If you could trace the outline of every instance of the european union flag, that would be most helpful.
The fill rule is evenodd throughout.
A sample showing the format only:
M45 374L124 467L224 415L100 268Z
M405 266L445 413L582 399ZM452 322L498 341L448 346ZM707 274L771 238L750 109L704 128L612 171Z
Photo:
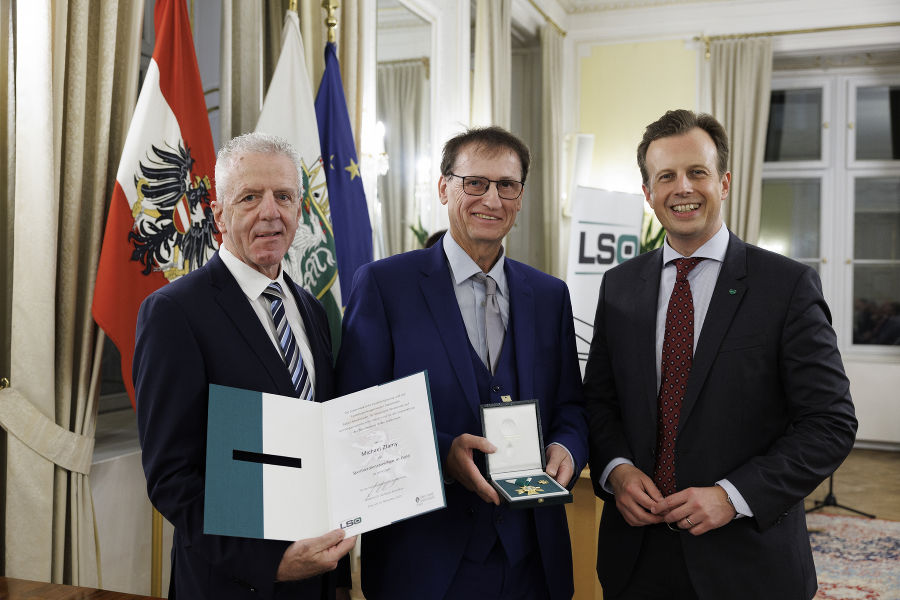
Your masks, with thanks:
M325 49L325 69L315 102L315 109L318 125L321 152L326 168L326 176L342 297L349 298L353 275L358 267L373 260L372 230L345 98L335 44L329 41Z

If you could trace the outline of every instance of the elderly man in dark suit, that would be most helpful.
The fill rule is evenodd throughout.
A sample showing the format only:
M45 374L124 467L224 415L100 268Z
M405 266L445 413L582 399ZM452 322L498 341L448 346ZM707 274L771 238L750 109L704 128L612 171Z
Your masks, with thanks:
M341 530L293 543L208 535L203 533L204 486L208 385L213 383L317 401L327 401L333 394L332 355L326 313L314 297L296 285L280 266L297 229L301 206L300 160L295 150L284 140L260 134L250 134L230 140L218 154L215 174L218 198L211 206L224 244L207 264L155 292L144 301L139 314L133 369L142 457L151 503L175 526L169 598L202 599L274 598L309 599L333 598L335 593L334 571L339 559L351 549L356 538L345 538Z
M606 501L599 529L597 570L606 598L809 599L816 593L816 578L802 500L840 465L852 447L857 424L846 378L817 273L809 267L745 243L725 228L720 211L730 189L727 134L713 117L677 109L648 126L637 152L645 197L666 230L665 247L627 261L603 275L585 381L590 431L590 465L595 492Z

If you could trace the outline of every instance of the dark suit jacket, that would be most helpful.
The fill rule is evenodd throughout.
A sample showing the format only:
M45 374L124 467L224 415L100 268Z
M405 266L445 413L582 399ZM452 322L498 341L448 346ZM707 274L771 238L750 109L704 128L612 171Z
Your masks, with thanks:
M699 536L680 534L687 567L700 598L812 598L816 583L802 500L847 457L855 437L856 421L846 378L817 273L809 267L745 243L732 234L698 342L681 414L676 449L677 487L708 486L725 477L740 491L754 514ZM615 594L625 586L640 551L644 528L627 526L611 497L600 488L597 480L610 460L625 456L645 473L653 475L657 408L655 331L662 256L659 250L632 259L604 274L584 382L590 426L590 461L596 494L606 500L599 530L597 571L604 588Z
M461 316L441 241L431 248L407 253L366 265L358 270L346 312L338 368L339 393L344 394L427 369L442 465L446 460L452 440L463 433L481 435L480 404L471 348ZM504 264L510 291L511 325L514 337L519 400L538 398L545 445L557 441L572 452L578 474L586 460L586 428L569 293L563 282L523 264L507 259ZM441 600L456 571L473 529L474 515L487 504L457 483L445 485L447 508L362 535L362 588L368 600L411 598ZM558 506L532 510L541 556L553 598L570 598L573 591L571 557L564 507Z
M288 543L203 534L204 481L207 422L208 384L213 383L276 394L296 396L287 368L240 287L217 253L206 265L157 290L142 303L138 319L133 369L142 457L151 502L175 527L171 591L183 599L292 598L319 598L333 583L330 575L296 583L275 585L275 573ZM284 276L301 313L313 353L316 383L315 398L320 402L333 397L333 367L328 325L322 305Z

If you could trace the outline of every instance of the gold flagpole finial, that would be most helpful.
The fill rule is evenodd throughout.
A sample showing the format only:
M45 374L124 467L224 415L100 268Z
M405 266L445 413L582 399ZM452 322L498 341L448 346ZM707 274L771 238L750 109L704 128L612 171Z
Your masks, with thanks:
M336 37L335 31L337 24L337 19L334 14L339 5L336 0L322 0L322 8L327 11L327 16L325 20L325 24L328 29L328 42L335 43Z
M288 10L293 12L298 13L298 5L297 0L290 0Z

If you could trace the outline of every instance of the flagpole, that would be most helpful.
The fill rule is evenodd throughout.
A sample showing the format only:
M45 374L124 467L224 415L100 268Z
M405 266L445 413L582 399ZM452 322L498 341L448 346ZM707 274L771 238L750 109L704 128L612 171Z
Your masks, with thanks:
M327 11L327 16L325 20L325 24L328 29L328 43L336 43L336 35L335 31L337 24L337 19L334 14L339 5L336 0L322 0L322 8Z

